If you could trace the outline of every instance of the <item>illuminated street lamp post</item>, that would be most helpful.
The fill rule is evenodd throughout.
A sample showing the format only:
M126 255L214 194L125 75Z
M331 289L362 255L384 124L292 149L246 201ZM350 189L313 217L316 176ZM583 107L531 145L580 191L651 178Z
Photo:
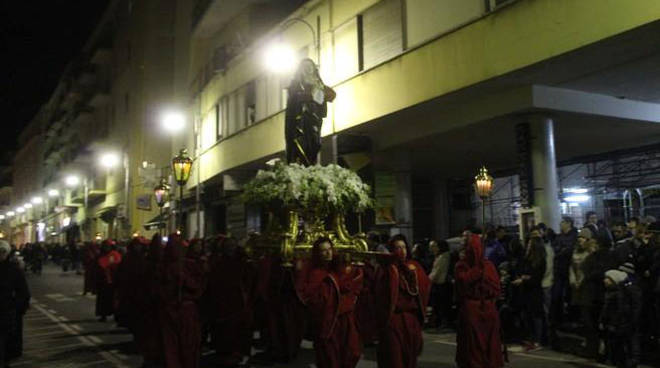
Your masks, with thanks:
M163 207L167 199L169 192L169 187L165 179L161 177L160 184L155 187L154 192L156 202L159 208L159 218L160 220L158 224L159 230L159 234L163 235L162 234L162 228L161 224L163 223Z
M290 73L297 62L296 58L296 54L292 47L283 43L278 41L271 45L266 49L265 58L266 67L270 70L277 73ZM295 23L302 23L308 28L311 33L312 39L315 49L317 66L320 67L321 62L320 59L320 19L317 19L316 31L314 28L309 22L301 18L291 18L284 22L279 28L283 29L287 28Z
M475 188L477 195L481 198L482 202L482 218L484 230L485 232L486 220L486 200L490 195L492 190L493 184L493 178L488 173L487 169L483 165L479 170L478 174L475 178Z
M183 213L182 209L183 201L183 193L184 187L189 180L192 167L193 161L188 155L186 148L180 150L179 154L172 159L172 166L175 179L179 187L179 194L180 204L178 209L179 211L179 215L178 226L182 226L183 218Z

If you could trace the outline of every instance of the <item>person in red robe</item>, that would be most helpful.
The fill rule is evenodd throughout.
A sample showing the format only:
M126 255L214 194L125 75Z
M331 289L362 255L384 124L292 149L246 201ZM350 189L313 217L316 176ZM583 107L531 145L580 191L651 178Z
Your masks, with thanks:
M210 266L209 280L207 292L212 330L212 340L220 365L225 366L233 366L241 363L246 356L250 356L252 344L254 294L255 280L255 272L245 253L235 238L228 237L219 242L219 253L213 260Z
M115 317L119 326L126 327L134 336L136 333L137 325L142 316L145 311L140 309L143 304L144 290L139 287L139 283L144 279L146 261L145 259L144 248L149 245L149 241L143 237L134 237L128 245L128 251L117 268L115 279L116 290L115 297L116 302Z
M171 234L167 246L165 247L163 261L159 269L159 285L158 290L160 302L158 310L163 342L165 368L195 368L199 367L201 340L201 330L199 313L197 303L203 292L203 271L195 259L184 257L185 243L178 234Z
M98 274L97 282L96 315L99 316L99 321L103 322L107 320L107 316L114 315L115 274L116 270L122 259L121 254L114 249L116 243L109 239L104 241L101 247L101 253L97 261L99 276Z
M84 274L84 280L83 295L86 295L87 293L96 294L97 288L97 268L96 261L100 253L99 245L94 241L87 243L84 254L83 258Z
M398 235L391 239L388 245L389 255L383 257L384 264L376 287L376 301L379 325L379 340L377 354L378 366L382 368L417 368L417 360L423 349L423 341L422 330L425 318L425 314L430 292L430 281L420 264L415 261L409 259L408 245L404 236Z
M140 291L141 296L137 301L139 304L138 308L142 313L137 325L136 332L136 343L144 361L143 367L161 367L164 360L163 341L161 329L157 311L160 307L160 302L158 290L160 284L159 275L162 260L163 246L162 237L158 234L153 236L145 258L144 274L142 280L137 280L135 285Z
M457 338L456 363L459 368L498 368L504 366L500 333L500 325L498 312L496 308L496 300L500 293L500 287L499 276L495 267L491 262L484 258L482 243L478 235L473 234L467 239L464 258L458 261L455 267L455 276L458 295L459 311L459 318L457 332Z
M374 290L376 285L378 268L370 262L366 262L362 269L364 276L363 286L356 304L356 314L358 329L360 333L361 339L365 346L369 346L375 344L378 334L377 321L373 312L376 308Z
M266 346L266 352L255 355L255 359L259 361L286 363L297 357L304 334L306 321L305 316L305 308L295 286L294 271L289 267L283 267L281 256L269 255L262 258L259 262L258 271L257 294L261 301L265 315L266 327L264 331Z
M355 306L362 287L363 279L363 274L361 269L349 265L345 265L340 255L335 255L333 242L328 238L319 238L313 245L310 269L300 273L301 285L301 297L308 308L310 319L310 332L313 337L316 356L316 366L320 368L352 368L356 366L360 358L362 349L360 338L356 323Z

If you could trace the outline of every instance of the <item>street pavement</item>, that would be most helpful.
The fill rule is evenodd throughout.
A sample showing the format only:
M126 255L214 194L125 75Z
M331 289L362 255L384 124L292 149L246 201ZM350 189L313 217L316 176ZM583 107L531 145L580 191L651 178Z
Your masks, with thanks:
M53 265L47 265L41 276L28 274L28 281L33 297L30 309L24 319L24 356L11 363L13 368L42 368L89 367L107 368L141 367L142 360L133 347L131 335L124 329L117 328L113 322L98 322L94 315L95 298L91 295L81 296L83 277L70 271L65 273ZM510 367L533 367L537 368L552 367L607 367L600 364L571 355L545 350L524 354L519 347L513 346L510 350ZM455 337L454 333L438 334L425 332L425 343L424 352L420 360L419 368L432 368L454 367ZM304 341L300 355L293 363L275 365L271 367L314 367L314 354L311 342ZM358 368L376 368L375 348L367 348ZM201 367L215 367L212 352L205 352L202 359ZM245 366L258 366L248 362Z

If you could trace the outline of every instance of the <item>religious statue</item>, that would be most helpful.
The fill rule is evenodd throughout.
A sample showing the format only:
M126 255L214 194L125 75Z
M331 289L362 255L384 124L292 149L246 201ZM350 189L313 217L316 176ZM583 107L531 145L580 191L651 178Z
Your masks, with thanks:
M288 89L288 96L285 119L285 131L287 163L297 163L306 166L316 165L317 157L321 147L321 130L323 118L327 116L327 102L332 102L336 96L335 90L323 84L316 65L311 59L307 58L301 61Z

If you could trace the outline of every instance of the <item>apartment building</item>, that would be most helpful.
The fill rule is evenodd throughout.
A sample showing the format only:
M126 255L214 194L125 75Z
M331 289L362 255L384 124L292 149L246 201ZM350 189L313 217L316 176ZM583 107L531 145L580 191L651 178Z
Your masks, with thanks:
M387 219L370 216L365 226L420 236L445 237L470 221L480 210L469 185L481 164L502 176L515 174L517 206L537 209L537 219L557 228L561 212L557 164L593 155L656 144L659 138L657 94L650 86L659 77L652 66L657 59L660 4L648 1L552 0L488 1L476 0L318 0L291 2L259 1L207 1L190 2L185 30L189 33L188 87L191 117L198 129L189 129L189 139L177 143L196 147L196 172L187 187L201 192L200 218L205 220L207 232L228 231L240 235L259 228L258 211L243 206L237 197L241 184L273 158L282 157L286 88L290 75L269 72L266 51L273 42L291 46L296 61L308 56L320 65L320 75L338 94L323 125L324 146L322 162L337 161L355 169L374 185L377 205L394 214ZM281 18L267 17L269 6L285 4L297 7Z
M165 213L177 210L178 224L169 216L169 228L182 227L190 237L225 232L240 236L261 229L260 209L243 206L239 195L243 184L270 161L284 157L284 112L291 73L301 59L309 58L319 65L320 76L338 93L323 124L321 163L337 162L352 169L373 185L377 209L362 219L363 228L404 233L413 238L450 236L468 223L480 220L481 206L489 204L489 216L519 223L519 209L531 208L537 219L557 228L560 216L572 208L564 199L569 187L582 185L579 179L561 180L573 174L571 167L659 151L660 97L655 89L660 76L655 66L660 56L660 3L642 0L193 0L115 0L111 4L79 57L74 60L40 115L35 145L43 149L39 188L15 192L13 204L18 206L37 194L57 189L59 194L48 200L47 216L33 215L14 227L44 222L45 235L62 238L73 223L86 240L98 232L105 236L126 237L135 232L150 234L143 226L162 222L150 197L159 178L169 178L169 160L184 146L196 161L182 201L169 201ZM498 195L481 203L470 184L482 164L495 174ZM181 111L187 116L184 131L170 136L160 127L163 112ZM599 185L598 202L623 199L627 187ZM107 153L115 154L114 164L99 168L99 159ZM29 182L30 170L15 173L15 182ZM348 218L348 227L357 230L357 218ZM76 176L80 182L66 186L68 176ZM289 53L273 55L274 46Z

